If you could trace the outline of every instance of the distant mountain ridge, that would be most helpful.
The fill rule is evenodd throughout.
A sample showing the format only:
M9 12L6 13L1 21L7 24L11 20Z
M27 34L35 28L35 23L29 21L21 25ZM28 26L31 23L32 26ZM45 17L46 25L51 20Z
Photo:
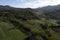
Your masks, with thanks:
M39 8L36 8L37 11L46 11L50 10L51 11L60 9L60 5L57 5L53 6L47 6Z
M53 10L57 10L60 9L60 5L50 6L48 4L48 6L36 8L33 10L39 11L51 10L49 11ZM0 9L2 8L11 9L16 7L12 7L8 5L2 6L4 5L0 5ZM26 8L16 8L19 9L28 9ZM32 9L32 8L31 7L31 9Z
M4 5L6 6L0 5L0 9L3 10L3 9L6 10L14 9L15 8L7 5Z

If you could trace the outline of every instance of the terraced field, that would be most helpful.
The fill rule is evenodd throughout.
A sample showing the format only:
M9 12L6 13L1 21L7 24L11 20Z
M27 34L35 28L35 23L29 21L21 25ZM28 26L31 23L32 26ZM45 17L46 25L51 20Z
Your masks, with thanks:
M12 24L9 23L5 23L5 22L0 22L0 40L24 40L24 38L26 38L26 35L19 30L17 29L11 29L11 28L15 27ZM11 30L10 30L11 29Z

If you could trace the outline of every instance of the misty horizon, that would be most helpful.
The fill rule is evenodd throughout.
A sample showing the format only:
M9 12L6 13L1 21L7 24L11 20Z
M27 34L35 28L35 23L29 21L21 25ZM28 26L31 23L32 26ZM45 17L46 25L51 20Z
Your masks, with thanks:
M13 7L22 8L36 8L40 7L51 6L60 5L60 0L8 0L10 1L6 0L0 0L0 5L8 5Z
M16 8L25 8L23 7L17 7L9 5L0 5L0 6L4 6ZM36 7L39 8L48 7L59 6L60 4L58 5L49 5L41 7ZM30 8L32 7L28 7L26 8ZM31 8L34 9L36 8Z

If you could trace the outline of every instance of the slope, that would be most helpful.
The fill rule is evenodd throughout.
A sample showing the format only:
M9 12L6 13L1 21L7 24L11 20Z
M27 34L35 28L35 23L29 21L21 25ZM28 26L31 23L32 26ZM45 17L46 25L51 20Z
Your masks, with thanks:
M25 40L23 39L27 36L19 30L18 29L8 30L14 27L12 24L4 22L0 22L0 40Z

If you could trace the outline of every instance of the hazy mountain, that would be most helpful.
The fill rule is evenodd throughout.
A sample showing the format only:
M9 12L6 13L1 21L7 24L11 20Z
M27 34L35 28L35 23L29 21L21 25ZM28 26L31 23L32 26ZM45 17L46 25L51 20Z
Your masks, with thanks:
M60 9L60 5L56 5L54 6L48 6L37 8L35 9L38 11L48 11L59 10Z

